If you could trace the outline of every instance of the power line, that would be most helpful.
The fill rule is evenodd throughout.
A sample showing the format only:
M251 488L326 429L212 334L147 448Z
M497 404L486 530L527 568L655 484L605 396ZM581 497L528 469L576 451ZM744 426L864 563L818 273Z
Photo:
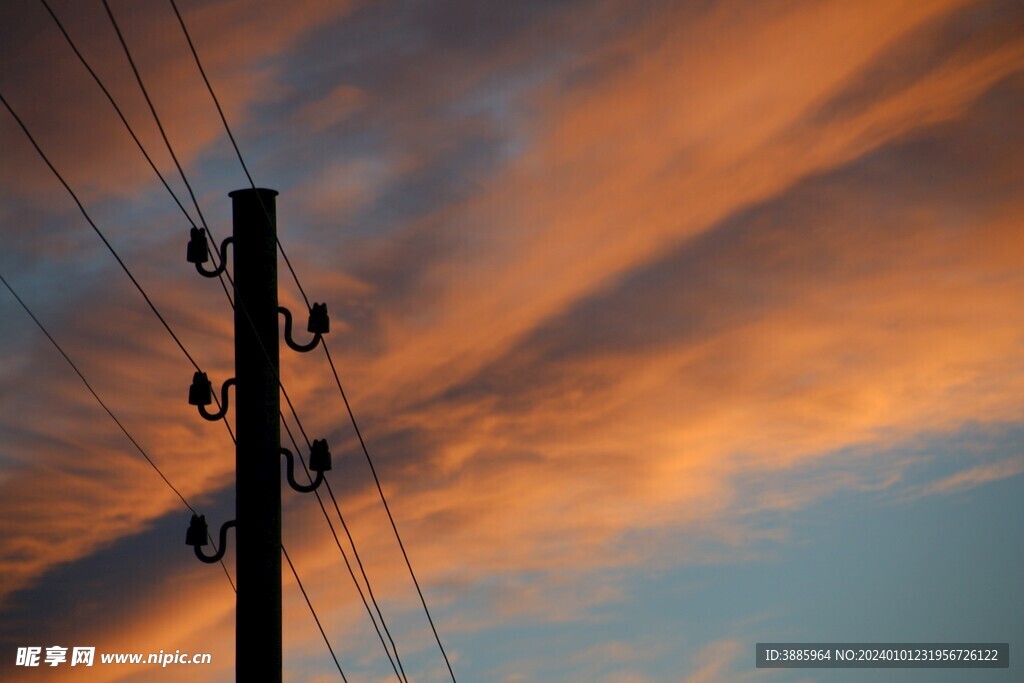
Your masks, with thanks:
M196 209L198 215L203 226L208 227L192 188L175 153L151 99L145 87L141 76L122 33L107 0L102 0L105 9L144 97L182 180L186 187Z
M362 576L367 585L367 589L378 616L394 651L398 666L402 673L402 677L406 676L401 663L397 648L373 592L371 583L365 570L356 546L354 539L350 533L339 506L331 488L325 472L324 481L326 485L333 505L351 546ZM279 382L284 397L287 403L298 428L308 448L312 448L309 438L304 429L292 402L287 392ZM285 421L286 430L295 446L297 451L299 450L292 434ZM308 477L310 475L304 461L300 456L300 461ZM342 549L343 558L348 566L348 561ZM332 533L334 532L333 526L328 518L328 522L331 527ZM315 491L318 500L321 500L319 492ZM340 542L337 547L341 550ZM352 579L355 581L354 574ZM326 509L324 513L326 517ZM336 543L337 538L335 534ZM349 569L351 573L350 565Z
M324 481L327 485L334 507L345 531L360 569L378 617L394 652L393 660L368 605L341 544L318 491L314 489L314 493L352 579L368 612L396 676L408 683L398 650L372 589L372 585L364 568L354 540L349 531L325 473ZM279 388L299 429L308 448L312 448L310 440L302 424L295 407L266 348L258 334L256 340L270 368L274 374ZM312 480L304 459L282 412L281 419L307 475ZM255 332L255 327L242 298L236 294L236 303Z
M385 643L373 615L370 611L360 585L356 578L331 522L318 491L313 489L318 502L355 585L366 608L394 672L400 681L408 682L396 645L372 590L372 586L361 561L357 548L344 520L325 474L324 479L331 494L332 501L346 533L365 582L375 609L394 652L394 660ZM256 340L277 380L278 386L288 405L291 413L305 440L307 447L311 448L310 441L302 425L296 409L281 380L280 375L272 362L260 336L256 334ZM281 420L284 425L307 476L310 476L305 461L282 412ZM232 302L232 308L239 306L250 326L255 331L255 327L243 300L236 291L236 301ZM397 660L397 669L394 661Z
M104 6L137 82L168 151L181 178L191 198L200 221L208 236L213 243L214 248L209 250L213 256L214 263L216 266L217 254L216 242L212 231L206 221L197 198L171 143L158 114L154 104L145 86L139 70L136 65L131 52L110 7L107 0L103 0ZM218 277L228 302L233 304L231 296L225 283L223 273ZM94 77L106 94L106 89L94 73ZM172 191L172 195L178 204L185 211L176 195ZM120 111L108 93L108 97L120 115ZM189 220L193 227L197 227L190 217ZM164 184L170 192L170 188L164 180ZM157 172L162 181L163 177ZM142 150L148 159L148 155ZM71 42L70 36L67 41ZM76 55L79 50L75 49Z
M199 514L183 495L171 482L142 447L128 431L120 420L100 397L78 367L5 278L0 273L0 280L10 293L74 371L97 402L164 482L193 514ZM222 560L220 563L231 586L233 591L238 592L225 564Z
M147 294L91 218L76 194L48 158L37 143L27 127L0 92L0 99L19 125L43 160L69 193L87 221L114 256L125 272L144 298L152 311L158 318L196 370L200 370L199 366L152 302ZM94 79L115 109L124 125L149 164L193 227L197 226L155 165L129 124L107 88L85 59L49 5L42 0L44 6L83 65ZM123 36L108 3L104 0L104 5L135 76L170 154L192 199L201 222L209 231L195 195L179 162L146 89ZM12 293L75 371L95 398L165 482L195 515L196 511L164 475L100 398L75 365L13 290L7 281L0 277L3 283ZM281 547L318 626L344 681L345 677L330 645L292 563L283 546ZM237 591L222 559L220 563L233 590ZM225 419L225 423L232 441L236 441L234 435ZM228 290L221 279L221 283L226 295ZM228 302L233 304L229 295ZM296 413L295 417L298 422L298 417ZM216 255L216 249L212 252Z
M245 162L239 147L228 123L222 107L203 66L186 25L175 1L169 0L176 15L202 78L212 98L225 129L247 178L253 190L257 189L252 176ZM307 309L311 307L310 301L286 252L281 242L277 239L277 246L305 302ZM268 212L260 197L258 198L264 213Z
M199 366L108 240L89 215L77 195L46 155L26 125L0 91L0 100L15 120L38 154L71 197L88 223L114 257L178 347L196 370L201 371ZM40 0L83 65L92 76L115 109L133 139L152 168L184 214L191 225L195 224L149 156L106 87L78 49L60 21L45 0ZM5 285L73 368L99 403L157 472L194 514L196 510L182 497L180 493L167 479L98 396L78 369L22 301L8 283L4 280ZM238 592L222 559L220 563L233 592ZM235 437L229 424L223 420L229 435L234 442ZM208 536L212 544L214 539Z
M337 385L362 450L369 465L375 483L395 536L412 579L438 646L446 663L451 677L454 683L455 677L447 654L442 643L419 583L389 507L374 465L342 385L336 368L325 340L323 347Z
M40 1L54 21L78 59L96 83L112 106L123 124L147 162L176 203L192 227L198 227L167 181L145 149L123 112L99 76L82 54L66 29L46 0Z
M255 186L253 179L243 158L234 136L228 124L222 108L203 67L186 25L175 1L169 0L178 20L200 73L206 86L212 97L219 115L241 164L244 172L255 190Z
M345 531L362 574L375 609L394 652L394 661L371 613L371 620L381 640L382 645L396 675L406 683L408 682L396 645L372 590L372 586L364 568L354 540L349 531L325 473L324 481L327 485L332 502ZM300 431L308 448L312 448L310 440L303 427L295 407L265 346L257 333L256 340L271 370L274 374L279 388ZM368 607L360 585L342 548L318 491L314 490L315 495L357 589L368 611ZM282 412L281 419L308 477L310 476L305 461ZM233 306L238 305L250 326L255 331L255 327L242 298L236 292L236 301ZM397 670L394 664L397 659Z
M109 102L150 167L179 208L192 228L199 227L182 203L144 147L122 110L100 77L85 58L68 32L49 4L46 0L40 0L82 65L88 72ZM222 277L220 282L230 304L231 297ZM218 255L217 249L213 248L210 252L214 259L215 266ZM213 236L204 222L203 226L207 229L208 237L213 241ZM173 150L169 148L170 153L174 156ZM232 280L228 274L228 281Z
M80 379L94 398L164 482L193 514L199 513L170 481L107 405L100 397L77 366L5 278L0 273L0 281L70 366ZM334 661L343 680L348 682L313 607L309 597L283 544L280 549L284 555ZM233 591L237 593L237 588L232 580L224 562L220 559L220 564Z
M279 546L293 574L305 600L315 621L324 641L328 648L341 677L347 683L347 679L344 673L318 617L313 607L309 597L287 552L283 543Z
M117 261L122 269L145 300L148 305L186 357L196 370L200 372L200 367L153 303L145 291L108 240L90 216L77 195L40 147L27 127L0 91L0 101L16 121L39 155L71 197L88 223Z
M142 296L151 310L196 371L201 372L200 367L152 301L146 292L109 241L88 213L78 196L47 156L23 121L0 91L0 101L13 117L40 157L55 176L71 197L83 216ZM225 418L224 423L229 433L234 438L230 425ZM219 402L214 395L214 400L219 406Z
M98 403L111 418L134 446L160 477L188 509L195 514L199 514L179 491L167 478L160 469L99 396L77 366L57 342L4 277L0 274L0 280L25 311L75 372Z
M411 577L413 581L438 646L454 683L456 679L449 659L440 638L419 583L383 491L375 468L357 424L352 410L342 387L339 376L329 353L326 340L322 340L323 346L343 400L357 436L372 473L378 491ZM195 61L214 103L245 174L254 190L256 186L225 116L216 94L209 80L182 16L174 0L169 0L173 8ZM310 302L296 272L286 254L279 238L278 247L308 308L310 308ZM267 213L265 205L263 212Z
M327 487L330 498L347 537L352 546L354 555L364 580L366 582L369 595L384 628L391 645L394 650L396 659L401 670L402 678L408 683L408 679L405 672L398 654L397 647L387 626L373 591L360 556L357 551L354 540L341 512L327 477L324 477L324 483Z
M361 586L357 579L344 549L341 544L333 524L330 519L318 489L313 489L315 496L351 578L364 605L396 676L401 681L409 683L399 658L397 667L378 625L374 614L371 610ZM303 468L312 483L312 478L290 427L282 414L281 419L290 440L299 458ZM378 615L397 658L398 652L375 598L373 603ZM339 511L339 518L345 523ZM353 542L350 534L349 536L349 542ZM367 585L369 590L369 582L367 578ZM373 599L372 589L370 598ZM356 548L352 543L353 551ZM349 529L345 528L346 534Z
M212 239L212 233L206 223L195 195L170 141L163 126L151 97L150 97L142 79L141 74L136 65L130 50L108 3L104 0L104 5L129 63L142 93L149 107L151 113L182 180L186 186L192 199L203 226L207 229L207 232ZM131 128L119 107L99 77L86 61L61 23L45 0L41 0L51 16L55 21L71 47L82 63L94 79L103 92L107 97L140 150L163 184L165 188L169 191L171 195L193 227L198 227L192 219L170 187L149 156L136 135ZM221 283L230 304L235 308L235 303L228 294L226 286L221 278ZM395 664L391 657L386 645L385 650L392 665L395 669ZM326 509L324 509L321 500L321 508L329 524L330 521L326 514ZM361 588L352 573L353 581L356 581L356 585L360 590L361 598L362 594ZM216 102L218 110L221 114L223 121L223 113L218 102ZM397 659L398 654L397 650L392 639L392 647L395 648L395 654ZM217 253L216 248L209 251L216 257ZM379 608L374 599L374 605L377 609L378 614L381 614ZM235 440L234 436L229 429L229 433L233 441ZM248 316L243 303L243 312ZM251 179L246 167L246 175ZM388 631L386 624L384 624L385 631ZM234 143L233 134L231 137L233 145ZM390 632L388 632L388 638L391 639ZM372 591L368 582L368 587L371 591L372 598ZM373 622L376 630L376 621ZM346 564L348 563L347 557L345 558ZM357 554L357 559L362 566ZM373 620L373 616L371 612L371 620ZM401 663L399 659L399 667L401 667ZM191 45L191 39L189 38L190 47ZM383 622L383 616L381 615L382 624ZM297 413L295 417L298 422ZM304 461L302 466L306 467ZM334 537L337 543L338 538ZM380 634L379 629L377 629L379 636ZM397 668L395 672L398 676ZM294 415L294 406L292 409ZM363 599L365 605L365 596ZM352 549L355 550L354 544ZM203 75L205 81L205 73ZM383 645L383 637L381 639ZM176 6L175 10L177 14Z

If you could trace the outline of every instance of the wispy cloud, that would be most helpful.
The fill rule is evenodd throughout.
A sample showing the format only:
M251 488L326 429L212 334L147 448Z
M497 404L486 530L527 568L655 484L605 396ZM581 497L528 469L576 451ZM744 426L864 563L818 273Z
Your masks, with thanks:
M732 665L741 655L742 645L737 641L718 641L703 647L694 659L696 668L683 679L683 683L709 683L727 678Z
M525 3L517 10L455 2L419 7L395 18L392 5L282 4L233 1L188 8L186 15L234 122L282 183L282 237L314 298L332 302L332 348L417 567L449 633L481 633L504 620L571 621L622 598L614 585L591 593L586 577L607 569L682 563L731 545L741 558L754 537L784 538L785 529L745 528L751 510L797 510L846 488L900 487L904 459L851 464L838 476L812 476L848 448L885 452L917 436L1016 420L1023 386L1021 295L1019 125L1023 47L1017 3L815 3L686 5L654 3ZM11 598L149 528L161 528L183 509L46 349L41 347L0 367L15 409L6 414L0 520L2 593ZM17 99L156 297L216 378L231 374L230 331L223 303L207 283L183 279L181 226L148 199L126 199L154 186L67 54L54 30L39 18L6 52L20 55L0 87ZM191 370L119 277L96 260L61 297L42 287L39 299L89 376L187 496L217 509L230 503L231 447L219 426L200 423L183 400ZM285 356L283 377L311 433L332 439L342 505L380 592L399 615L416 606L332 380L314 360ZM168 16L148 6L125 14L126 28L185 161L201 177L224 185L225 142ZM175 612L182 586L172 571L145 590L149 614L110 624L104 638L156 643L171 623L182 639L215 632L232 605L220 575L190 572L188 590L209 601L202 611ZM286 537L320 604L341 605L321 615L336 632L357 632L360 606L350 586L338 582L338 555L313 502L286 499ZM52 209L54 186L20 142L0 168L16 214L47 223L46 237L82 228ZM76 6L68 19L136 120L146 120L98 17ZM1022 472L1014 459L967 468L920 488L920 496L952 493ZM721 680L740 650L723 640L694 657L686 681ZM17 237L21 277L47 280L49 239ZM682 530L696 540L684 548L653 542ZM288 625L309 631L309 617L295 601ZM120 579L111 576L95 590L114 596ZM64 100L74 103L78 120L69 125ZM321 646L291 645L303 659ZM2 139L18 139L5 121Z
M1024 471L1024 459L1017 458L975 466L957 473L922 486L910 494L914 497L955 493L963 492L988 483L1016 476Z

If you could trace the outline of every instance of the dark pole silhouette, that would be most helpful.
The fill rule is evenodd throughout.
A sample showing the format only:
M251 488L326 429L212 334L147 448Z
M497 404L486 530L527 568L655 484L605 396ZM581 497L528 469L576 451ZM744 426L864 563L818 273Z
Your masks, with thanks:
M276 241L276 191L265 189L244 189L229 193L233 203L234 282L236 295L235 318L236 501L237 530L236 681L243 683L282 683L281 514L279 361Z
M282 683L281 523L280 456L286 456L288 482L297 492L314 492L325 480L324 473L331 469L331 455L326 440L313 440L309 460L310 484L301 484L294 479L295 455L280 446L279 314L285 318L285 341L295 351L308 352L317 346L330 328L326 304L312 304L306 330L314 335L311 341L301 345L292 338L292 314L278 305L277 284L276 190L254 188L232 191L233 235L220 244L220 262L212 271L203 266L215 252L209 249L205 229L192 228L186 257L205 278L216 278L226 270L227 246L233 245L234 270L235 376L222 384L220 409L212 414L207 408L213 401L213 387L206 373L196 370L189 391L189 403L196 406L202 418L213 421L223 419L228 410L228 389L235 387L236 455L236 518L221 527L219 549L209 556L201 548L207 544L208 530L205 518L194 513L185 542L193 547L196 557L207 563L217 562L225 555L227 530L236 529L236 682Z

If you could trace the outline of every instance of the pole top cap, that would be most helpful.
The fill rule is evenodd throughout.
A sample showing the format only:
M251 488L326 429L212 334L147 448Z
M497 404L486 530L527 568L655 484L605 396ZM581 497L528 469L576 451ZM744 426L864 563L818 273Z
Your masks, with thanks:
M237 197L241 197L253 193L264 194L275 198L279 194L276 190L265 188L250 188L252 187L235 190L230 192L229 191L228 196L233 199Z

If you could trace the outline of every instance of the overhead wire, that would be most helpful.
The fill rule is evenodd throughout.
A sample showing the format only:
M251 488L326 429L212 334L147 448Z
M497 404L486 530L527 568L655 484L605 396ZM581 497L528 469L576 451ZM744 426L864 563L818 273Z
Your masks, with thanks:
M15 120L18 125L40 157L68 193L87 222L113 256L164 328L197 372L201 372L201 368L150 298L146 291L132 273L118 253L88 213L77 194L50 160L24 122L0 91L0 101ZM221 565L233 590L237 590L225 564L221 561ZM235 439L232 429L225 418L224 424L231 439ZM185 502L188 508L194 512L193 508ZM5 283L8 288L14 293L9 284ZM219 405L216 395L213 400ZM212 544L213 539L208 536Z
M146 461L186 507L194 514L199 514L196 510L183 495L178 488L174 486L155 462L103 400L89 382L76 364L46 328L8 281L0 273L0 281L69 365L85 386L92 396ZM233 591L237 593L236 587L224 562L220 560L222 568ZM208 536L209 540L213 543L213 538Z
M100 77L79 49L71 36L50 5L47 0L39 0L55 23L77 58L93 79L115 111L124 126L148 164L181 211L192 228L198 228L198 226L153 160L130 124L122 110ZM224 283L222 274L220 281L227 300L231 303L232 299L227 287ZM217 252L215 243L214 248L208 250L212 256L216 266ZM214 242L214 237L210 232L209 227L204 223L208 238ZM173 149L168 146L173 158ZM229 282L231 275L227 275Z
M24 122L0 91L0 101L15 120L37 153L68 193L89 225L101 240L146 302L150 309L197 372L202 372L201 368L162 314L153 302L146 291L132 273L116 250L89 214L77 194L50 160ZM232 429L225 418L224 423L229 433L234 438ZM219 406L219 402L214 395L214 400Z
M357 547L345 521L330 485L328 477L325 472L323 480L327 487L334 507L344 529L362 575L375 610L394 653L394 661L382 637L381 643L397 676L406 683L409 683L396 645L386 621L372 590L372 585L363 565ZM299 417L297 410L281 379L279 371L271 359L269 353L260 337L256 334L256 340L270 368L275 375L281 394L284 398L291 414L307 446L311 451L312 445ZM348 568L353 581L362 598L362 589L353 572L324 506L319 491L313 490L337 545ZM282 412L280 416L308 478L310 476L305 461ZM236 296L237 302L251 327L255 328L241 297ZM369 614L376 630L377 626L372 613ZM397 660L397 669L394 668Z
M314 608L293 564L282 542L280 548L292 572L298 586L315 621L324 641L328 648L334 662L343 681L347 683L347 679Z
M131 54L131 52L108 3L104 2L107 13L118 36L119 40L135 76L137 82L145 98L163 139L181 177L189 192L201 221L208 234L212 238L212 232L206 223L200 207L191 185L189 182L163 126L152 100L146 89L140 73ZM51 17L53 18L61 32L83 65L91 75L106 96L108 100L112 105L138 147L154 171L193 227L198 227L179 200L163 176L157 168L134 132L120 108L110 93L94 70L93 70L79 50L59 19L45 0L41 0ZM386 645L384 645L385 650L394 670L395 664L391 657ZM235 303L228 294L228 302L235 308ZM217 252L215 248L208 251L216 258ZM357 588L360 588L360 594L362 595L361 589L353 574L352 578L356 583ZM325 509L321 508L329 524L330 522ZM229 434L234 442L235 438L229 427ZM227 289L222 280L220 281L227 295ZM374 625L380 637L379 630L376 625L376 621L374 621ZM243 311L248 319L248 314L243 305ZM379 615L381 613L374 600ZM397 659L397 649L395 649L395 654ZM231 280L230 275L228 275L229 282ZM396 668L396 676L399 672ZM384 620L382 614L380 619ZM372 612L371 615L371 620L373 620ZM386 624L384 629L387 631ZM383 645L383 636L381 640ZM296 421L298 418L296 413ZM390 632L388 636L390 640ZM294 412L294 405L292 409ZM393 640L392 647L394 647Z
M122 423L99 396L92 386L77 366L35 315L6 279L0 273L0 280L10 293L65 360L83 383L93 397L129 440L136 449L188 509L195 514L199 514L196 510L170 481L146 452L132 436Z
M173 148L170 142L168 137L167 137L151 99L145 89L144 83L142 82L140 73L138 71L131 56L130 51L122 35L114 17L109 7L105 1L104 3L105 7L118 35L127 57L131 65L134 72L139 85L150 107L152 113L157 124L160 129L162 135L169 152L174 160L182 179L189 191L191 197L196 206L197 213L200 217L200 220L203 221L203 225L207 228L207 233L212 237L212 231L210 231L204 220L202 213L195 196L181 166L177 159L177 155L174 153ZM174 193L173 192L166 181L155 166L139 140L132 130L130 126L125 118L114 100L99 78L84 59L80 52L74 44L70 37L64 29L50 7L46 5L45 0L43 0L44 5L57 23L62 32L65 36L72 48L79 57L83 64L94 78L105 94L107 95L108 99L114 107L122 121L128 129L133 138L136 142L143 154L146 158L150 165L157 174L161 181L164 185L166 189L170 192L175 201L189 220L193 227L197 227ZM327 638L327 637L322 628L314 610L313 609L308 597L305 592L305 590L302 586L294 567L291 562L290 558L287 558L287 554L285 550L286 556L297 581L311 611L323 636L328 647L331 652L332 657L341 674L343 679L345 678L340 666ZM222 559L220 562L222 566L228 579L232 586L233 590L235 590L234 585L227 570L226 565L225 566ZM234 442L235 440L234 434L231 432L229 424L228 426L228 430L231 437ZM325 510L322 506L322 501L321 503L321 507L326 519L330 523ZM170 333L174 334L164 320L165 325ZM230 296L228 296L228 300L234 308L234 304L232 301ZM225 292L227 295L227 289L221 280L222 287L225 287ZM188 352L184 349L179 340L179 344L184 352ZM70 187L64 182L65 187L70 191ZM214 255L217 253L215 248L214 250L210 250ZM52 170L56 173L56 169L53 168L51 164L47 164L50 165ZM90 224L92 224L94 228L98 230L95 226L90 219ZM24 126L22 126L27 135L28 133L27 128L26 130ZM36 146L38 151L42 154L41 150ZM124 266L122 261L122 266L127 270L126 266ZM378 636L381 636L378 628ZM78 207L82 208L80 202ZM376 622L374 622L375 630L376 628ZM387 653L387 648L385 644L385 650ZM394 662L392 662L392 666L394 669ZM383 645L383 638L380 639ZM305 464L303 461L303 466L305 469ZM354 573L353 575L353 580L355 581ZM364 604L365 606L365 598L363 598ZM397 658L397 648L395 652ZM297 413L296 415L296 420L298 420ZM336 536L335 537L336 542L338 542ZM284 548L282 545L282 549L284 552ZM361 597L362 597L361 589L360 591ZM229 281L231 276L228 276ZM151 308L154 308L151 303ZM159 316L158 312L154 310L158 315ZM356 581L357 588L359 587ZM388 653L389 660L391 659ZM371 614L371 621L372 619L372 612ZM118 259L120 263L120 258L118 258ZM192 365L195 365L194 361ZM333 526L332 528L332 534L333 532ZM347 563L347 557L346 559L346 565ZM104 239L105 243L107 241ZM143 293L145 297L145 293L143 292ZM148 302L148 297L146 297ZM177 338L175 337L175 338L177 342ZM14 113L12 110L12 114ZM161 319L163 321L162 316ZM226 420L225 423L227 425ZM77 196L76 201L77 203ZM340 549L340 542L339 547ZM379 614L379 607L378 612ZM84 208L83 211L84 214ZM109 248L109 242L108 245ZM141 292L141 286L140 289ZM244 311L244 305L243 308ZM148 461L148 455L147 458ZM351 567L350 570L351 573ZM397 670L396 673L397 676Z
M180 163L157 112L154 104L146 88L140 72L131 53L131 51L108 2L104 0L103 3L108 16L117 35L122 48L134 74L137 83L145 99L166 146L174 162L179 174L189 193L195 206L198 215L203 226L211 237L213 237L212 232L206 223L192 186L189 182L183 168ZM366 575L365 570L363 570L362 563L350 534L349 539L361 570L365 581L367 581L367 589L370 593L375 608L390 641L395 654L395 657L398 661L398 669L395 668L395 661L392 659L387 647L383 642L383 637L381 637L381 641L389 660L398 677L400 668L401 672L400 680L408 680L405 676L404 668L402 667L398 652L380 609L372 592L372 588ZM69 43L89 71L97 82L119 114L123 122L128 126L127 122L116 103L110 95L108 90L103 86L102 82L92 69L88 65L85 61L80 52L74 45L73 41L60 24L52 10L47 6L50 13L57 22ZM248 315L243 302L239 301L236 290L234 301L229 295L228 299L234 309L237 304L241 304L243 312L251 325L251 320ZM169 185L163 178L152 162L150 161L151 165L157 173L164 185L170 192L184 212L184 208L170 189ZM149 157L135 135L129 127L129 130L148 161ZM220 105L219 101L215 100L217 108L222 120L226 124L226 120ZM299 419L294 407L289 400L289 405L297 424ZM237 145L229 129L229 135L237 154L239 151ZM208 81L200 63L197 61L205 82L210 87L209 81ZM187 28L186 31L186 36L194 55L196 55L190 36L187 35ZM252 185L252 178L244 164L244 160L242 160L243 167ZM355 578L354 574L351 575L362 597L362 592L357 580ZM282 254L291 269L291 265L287 257L279 243L278 245L282 250ZM372 614L370 613L371 619L380 637L380 633ZM329 524L330 522L321 500L321 508ZM182 20L176 6L173 6L180 22ZM292 269L293 278L295 276L301 292L301 285L298 281L295 275L294 269ZM339 508L338 513L343 525L345 524ZM216 256L216 249L211 249L210 253ZM287 396L283 384L281 384L282 391ZM341 549L337 537L335 537L336 542ZM264 213L267 213L267 208L263 206ZM262 197L258 197L262 205ZM192 222L193 227L197 227L194 222ZM338 509L337 504L335 500L335 508ZM306 297L304 291L302 296ZM345 560L348 565L347 556ZM303 466L305 469L305 464L303 461ZM346 527L346 533L348 533L347 526ZM188 212L185 213L188 218ZM331 528L333 534L333 525ZM306 299L307 303L308 308L308 299ZM280 378L278 378L279 383L280 385ZM363 598L364 603L365 605L365 598ZM44 4L46 0L42 0ZM227 292L225 286L225 294ZM319 501L319 494L317 494L318 498ZM230 274L228 278L230 281ZM253 188L255 189L254 183Z
M152 301L146 292L108 240L89 215L77 195L43 151L23 121L3 95L0 92L0 100L18 124L39 155L71 196L88 223L100 238L148 304L150 309L157 317L180 349L196 370L200 372L200 367ZM198 227L156 166L128 122L122 111L102 81L86 60L46 0L41 0L45 8L55 22L76 55L100 88L111 104L148 163L181 210L192 227ZM5 285L78 375L94 397L154 469L165 483L170 487L189 510L196 514L196 511L166 477L97 394L76 366L34 315L5 279L0 276L0 280ZM108 3L104 0L103 4L113 25L152 114L170 154L192 199L199 217L208 234L212 237L196 197L168 138L123 36ZM344 674L327 638L291 561L282 544L282 549L300 587L341 675L345 679ZM219 560L233 591L238 592L224 562ZM225 423L232 441L237 441L226 419ZM298 417L291 406L297 422ZM216 250L209 250L216 256ZM233 303L228 295L229 303Z
M198 69L215 105L222 122L245 174L253 190L257 189L252 176L245 162L239 147L228 123L222 107L203 66L179 8L174 0L169 0L182 29ZM308 309L311 307L310 301L286 252L281 242L277 239L277 246ZM265 214L269 216L269 212L261 197L256 196Z
M23 121L0 91L0 101L10 113L44 162L69 194L92 229L99 237L145 300L151 310L160 321L182 352L197 371L200 371L200 367L164 318L143 288L105 236L90 216L78 196L49 159Z
M448 656L445 650L404 544L398 531L396 522L385 497L377 472L360 431L353 412L341 384L339 375L328 349L326 340L322 340L323 347L340 393L364 454L369 465L380 497L399 546L434 636L453 682L457 682ZM174 0L169 0L174 10L198 68L213 100L242 167L254 191L256 186L227 120L215 91L206 73L183 18ZM295 270L285 252L281 241L277 239L278 247L308 308L310 308L310 302ZM269 218L269 212L264 205L263 209ZM261 204L263 199L258 197Z
M396 676L401 681L409 683L395 643L373 592L372 587L361 562L356 546L333 495L325 474L323 482L328 486L335 508L356 558L378 617L394 652L394 660L392 657L373 612L368 604L364 593L328 514L318 489L313 490L319 505L351 578L364 605ZM282 423L309 480L313 480L290 427L282 414Z
M132 127L123 111L101 78L81 52L74 40L47 0L39 0L49 15L82 65L90 75L110 104L137 147L161 183L187 220L191 227L198 228L198 226L153 160ZM223 274L220 279L222 288L229 303L233 305L227 286L223 282ZM207 250L214 259L214 265L218 265L216 261L218 252L216 247ZM214 237L204 222L204 226L211 241ZM172 158L177 158L165 136ZM155 121L160 125L158 116ZM229 282L231 275L227 275ZM200 221L202 216L200 212Z
M181 179L191 198L200 222L214 248L207 251L212 255L215 266L217 259L216 239L206 220L192 186L187 177L159 116L147 89L125 38L107 0L103 0L104 7L141 92L147 104L156 125ZM218 277L227 300L231 303L232 298L224 281L225 273L221 273ZM88 69L106 93L107 91L100 81L95 75L92 69ZM120 111L113 99L108 93L108 98L118 111ZM172 192L176 202L182 206L176 195ZM189 218L193 228L198 226ZM74 46L69 36L64 32L68 40ZM169 186L164 180L164 185L170 190ZM76 48L76 54L80 54ZM140 150L143 147L139 143ZM231 280L230 275L226 277Z
M124 36L107 0L101 0L138 84L166 146L172 158L180 176L192 200L201 223L207 228L207 225L198 201L191 185L188 181L177 155L174 151L151 98L145 86Z
M84 56L71 36L50 5L47 0L39 0L49 15L82 65L90 75L110 104L147 162L193 229L198 227L195 222L150 156L120 107L98 74ZM144 94L149 102L158 126L163 134L163 128L152 106L138 72L135 73ZM229 304L233 305L232 299L221 275L221 285ZM177 158L165 134L164 140L173 159L177 162ZM225 424L229 434L234 442L234 435L226 419ZM207 249L213 255L216 266L217 249ZM205 222L202 223L212 241L213 236ZM215 394L214 399L219 409L221 404ZM188 182L182 172L182 177L188 187ZM203 214L199 211L200 220L203 221ZM129 53L129 62L133 64ZM123 46L127 53L127 45ZM196 202L197 212L199 207Z
M324 350L340 393L361 447L368 463L376 486L404 559L436 641L447 666L453 683L455 683L455 676L431 614L394 519L382 489L380 481L348 400L328 348L325 342Z
M197 225L146 150L118 104L99 76L86 59L50 5L47 0L39 0L56 24L58 28L77 57L106 97L147 162L180 209L192 227L198 227Z

